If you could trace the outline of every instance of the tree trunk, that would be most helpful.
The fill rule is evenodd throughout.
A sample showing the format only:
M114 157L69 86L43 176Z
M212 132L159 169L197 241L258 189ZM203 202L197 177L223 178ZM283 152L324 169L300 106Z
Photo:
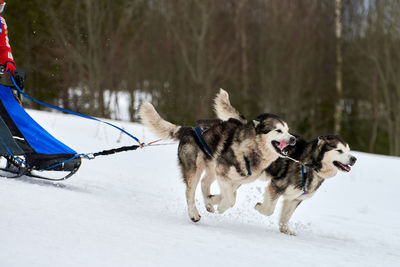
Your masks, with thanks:
M248 50L247 40L246 23L246 8L248 0L241 0L238 5L237 12L236 10L237 16L237 23L236 21L237 27L238 37L240 46L241 64L241 69L242 91L242 95L246 102L244 113L248 114L249 112L248 101L250 96L249 95L249 85L248 70L249 68L247 52Z
M334 130L335 134L340 134L341 130L343 111L343 97L342 64L343 62L341 45L342 43L342 0L335 0L335 10L336 32L336 85L337 99L335 113L335 119Z
M371 153L375 153L375 148L377 136L378 124L378 105L377 96L378 98L377 89L378 84L377 86L378 79L377 75L375 75L372 86L372 100L371 98L372 105L372 110L373 114L371 130L371 134L369 142L369 146L368 151Z

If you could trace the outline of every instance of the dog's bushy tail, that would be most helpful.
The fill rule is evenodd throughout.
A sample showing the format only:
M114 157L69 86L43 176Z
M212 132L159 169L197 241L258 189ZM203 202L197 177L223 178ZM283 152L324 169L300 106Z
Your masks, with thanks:
M158 114L153 105L145 101L141 106L139 110L139 115L142 123L148 127L149 127L151 131L159 137L159 138L166 139L178 140L180 126L175 125L165 120Z
M220 90L219 92L214 99L214 109L218 118L222 120L228 120L231 118L237 119L243 123L247 123L247 121L244 116L237 111L231 104L229 99L229 95L225 90L221 89Z

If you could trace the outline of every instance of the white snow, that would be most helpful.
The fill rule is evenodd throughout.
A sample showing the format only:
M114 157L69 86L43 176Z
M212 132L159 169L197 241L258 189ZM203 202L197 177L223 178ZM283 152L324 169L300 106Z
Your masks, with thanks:
M76 175L61 184L25 178L16 180L0 178L0 267L29 266L52 267L75 266L285 266L400 266L400 216L399 199L400 177L399 172L400 158L357 153L358 162L349 174L340 174L324 183L315 196L301 204L291 220L292 229L298 233L297 237L280 234L277 224L280 206L272 217L264 217L252 208L261 199L266 182L259 181L242 187L238 193L238 200L235 206L222 215L208 213L203 206L200 191L197 192L197 204L203 219L197 224L191 222L187 215L184 193L185 187L180 177L176 156L176 145L153 147L85 161ZM29 110L30 115L59 139L79 152L92 152L118 146L134 144L127 136L121 136L117 130L102 124L67 115ZM140 125L123 122L115 122L145 141L156 139ZM214 184L213 191L219 190Z

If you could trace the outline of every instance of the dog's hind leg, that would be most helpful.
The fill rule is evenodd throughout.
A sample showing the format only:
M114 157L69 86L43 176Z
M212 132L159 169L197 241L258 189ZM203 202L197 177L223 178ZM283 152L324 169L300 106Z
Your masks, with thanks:
M183 170L184 180L186 184L186 197L188 210L188 214L190 218L193 222L197 222L200 220L201 216L200 216L195 203L195 195L196 189L200 179L203 170L204 169L199 166L194 170L190 170L184 171Z
M234 188L234 186L231 182L227 181L223 178L222 179L218 179L218 182L220 186L221 190L221 197L220 202L218 206L218 211L219 213L223 213L228 209L234 206L236 201L236 192Z
M216 175L214 171L215 169L216 168L211 168L210 172L206 171L206 174L202 181L202 188L204 199L205 197L206 209L210 212L214 212L214 205L220 205L222 198L222 194L224 194L222 191L221 184L220 186L221 190L221 194L211 195L210 192L210 186L215 179ZM237 191L241 184L234 184L228 183L225 188L226 188L225 194L229 196L231 200L230 201L230 205L226 203L222 205L228 205L228 208L233 207L236 201ZM221 206L221 209L223 209L223 206ZM217 182L220 184L220 181Z
M262 203L257 203L254 208L259 212L264 215L268 216L272 215L275 209L278 200L280 196L280 194L276 193L271 184L271 182L267 187L264 194L264 202Z
M213 205L215 205L219 203L218 198L220 199L220 195L211 195L210 188L212 184L215 180L216 179L215 175L215 164L209 163L213 166L207 166L205 175L201 182L202 193L203 195L205 206L208 212L214 213L215 211Z
M288 224L289 221L296 208L297 208L302 201L301 200L293 199L295 200L289 199L285 199L283 202L282 210L280 218L279 227L280 225L280 232L290 235L297 235L289 229Z

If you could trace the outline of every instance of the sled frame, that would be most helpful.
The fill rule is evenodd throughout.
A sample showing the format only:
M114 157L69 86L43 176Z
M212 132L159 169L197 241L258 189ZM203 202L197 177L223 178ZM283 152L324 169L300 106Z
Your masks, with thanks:
M17 179L25 176L28 177L37 179L50 181L57 182L66 180L74 175L79 169L81 164L80 164L72 170L66 175L60 178L52 178L39 175L32 173L32 171L39 171L40 173L40 170L34 170L34 169L22 166L22 164L16 161L14 158L6 156L1 156L7 160L6 167L4 168L0 168L0 171L2 171L10 174L10 176L6 175L0 174L0 176L10 179Z

